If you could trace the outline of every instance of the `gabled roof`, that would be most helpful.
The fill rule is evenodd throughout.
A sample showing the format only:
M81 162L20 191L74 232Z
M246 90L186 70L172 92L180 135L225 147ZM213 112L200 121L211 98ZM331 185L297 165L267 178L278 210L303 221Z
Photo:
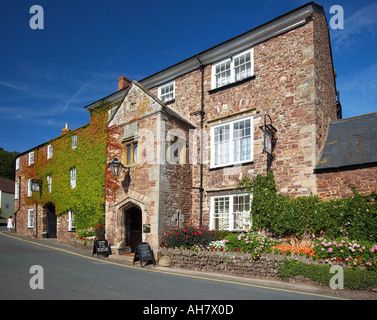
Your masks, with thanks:
M373 163L377 163L377 112L360 116L333 121L330 125L328 137L321 157L315 169L330 169L343 167L347 166L362 165Z
M15 182L7 179L0 178L0 191L7 193L15 194Z
M137 81L133 81L127 88L123 97L116 110L112 116L109 120L108 125L114 124L114 121L117 116L117 114L122 107L127 98L129 94L135 88L139 89L138 95L142 95L142 92L147 97L149 97L151 106L154 104L159 107L156 109L152 109L147 112L144 111L140 117L144 117L153 113L160 111L163 111L173 116L183 122L184 122L194 128L195 126L193 123L174 110L170 107L165 104L156 96L150 92L146 89ZM133 121L130 118L129 121Z
M208 65L235 54L241 52L267 40L303 25L309 22L313 13L315 7L324 12L323 6L312 1L293 10L252 29L208 49L198 53L186 59L164 69L143 79L138 82L147 89L163 84L187 73L200 68L201 65ZM103 102L114 102L119 100L124 94L127 89L124 88L84 107L88 110L94 109Z

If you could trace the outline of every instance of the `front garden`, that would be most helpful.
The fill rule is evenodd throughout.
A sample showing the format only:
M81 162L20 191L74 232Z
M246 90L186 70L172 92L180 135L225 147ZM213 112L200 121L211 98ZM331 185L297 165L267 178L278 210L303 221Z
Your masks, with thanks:
M263 257L279 257L278 272L279 277L283 279L300 276L322 284L329 284L329 279L334 275L329 272L331 265L340 265L344 267L345 287L351 289L377 288L377 192L365 197L356 192L352 198L323 202L314 196L300 197L293 199L277 193L272 170L265 176L258 175L254 180L243 179L238 186L243 191L253 192L253 201L251 212L253 229L237 233L211 230L207 227L197 226L192 222L188 227L180 228L176 227L164 232L161 245L162 249L171 248L189 250L202 256L206 252L228 253L220 262L229 258L231 253L242 253L255 262L266 259ZM303 238L308 239L303 246ZM208 263L208 258L204 263Z

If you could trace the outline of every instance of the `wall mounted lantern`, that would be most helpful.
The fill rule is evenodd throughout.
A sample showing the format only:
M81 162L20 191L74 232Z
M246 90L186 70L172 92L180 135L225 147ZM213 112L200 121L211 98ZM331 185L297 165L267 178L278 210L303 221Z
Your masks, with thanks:
M278 130L272 125L272 121L270 116L267 114L265 114L264 119L264 126L260 126L259 128L264 132L264 143L263 154L265 151L268 155L272 156L273 151L277 141L277 137L276 139L275 134ZM267 123L267 116L269 119L269 123Z
M127 169L129 174L130 167L126 167L116 158L115 158L110 162L108 164L109 166L111 171L114 176L119 177L119 176L121 169Z

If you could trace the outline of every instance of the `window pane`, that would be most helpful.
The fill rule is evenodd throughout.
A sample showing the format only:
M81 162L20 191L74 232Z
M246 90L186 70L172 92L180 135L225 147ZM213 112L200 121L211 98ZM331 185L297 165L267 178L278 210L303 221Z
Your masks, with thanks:
M127 147L127 164L131 164L131 158L132 160L131 153L131 147L133 146L129 145Z
M246 120L235 123L234 122L233 129L234 158L234 162L244 161L251 160L251 143L252 145L251 136L251 123L250 118Z
M231 69L230 67L231 63L230 61L226 61L226 62L220 64L216 66L216 70L215 74L216 80L216 88L219 87L223 86L231 82Z
M172 83L167 85L166 85L160 88L160 96L159 98L164 102L169 101L174 99L174 83Z
M249 52L245 54L234 59L235 80L235 81L239 81L246 78L251 76L251 53Z
M234 196L233 199L233 229L238 230L247 229L250 225L250 196L248 195L242 195L240 196Z
M133 152L133 163L137 163L137 148L138 146L136 142L134 145L133 143L133 149L134 147Z
M226 126L219 127L214 129L214 136L215 158L215 162L214 160L215 165L219 165L226 164L230 162L230 152L229 154L230 146L230 125L224 125Z
M229 197L220 197L222 198L218 198L214 199L214 226L215 230L228 230L229 228Z
M76 168L72 168L70 172L70 182L71 188L75 188L76 186Z

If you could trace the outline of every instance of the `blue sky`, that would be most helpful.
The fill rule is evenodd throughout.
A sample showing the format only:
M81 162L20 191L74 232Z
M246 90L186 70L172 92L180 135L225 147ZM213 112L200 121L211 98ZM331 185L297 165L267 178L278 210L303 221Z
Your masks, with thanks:
M89 122L89 114L83 107L116 91L118 77L123 75L133 80L139 80L264 23L309 2L297 0L293 1L267 0L261 1L245 0L173 0L106 1L48 0L0 0L0 147L6 150L23 152L59 135L66 122L72 130ZM368 0L352 1L325 0L317 2L324 6L328 22L331 18L330 6L341 5L344 10L344 29L330 30L334 64L337 71L337 84L345 118L377 111L377 5L376 1ZM29 13L32 5L41 5L44 11L44 30L31 30L29 23L34 14Z

